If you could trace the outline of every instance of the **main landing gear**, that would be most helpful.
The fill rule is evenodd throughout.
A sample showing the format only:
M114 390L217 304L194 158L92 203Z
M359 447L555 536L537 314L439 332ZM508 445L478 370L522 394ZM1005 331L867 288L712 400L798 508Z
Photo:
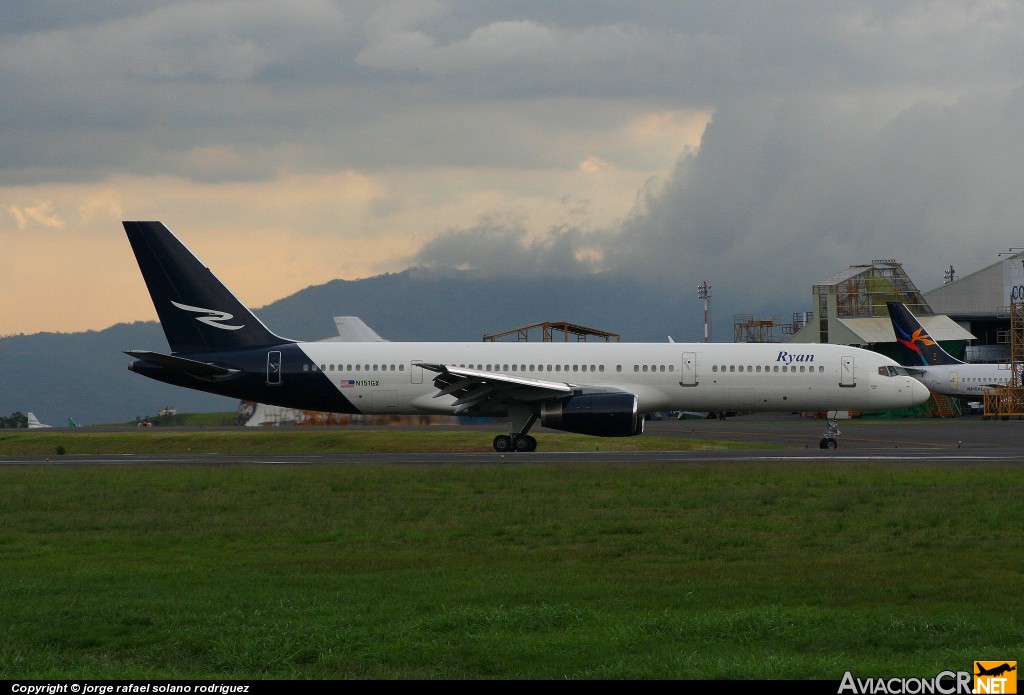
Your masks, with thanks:
M837 448L838 442L836 438L841 434L838 428L837 417L835 413L830 419L828 417L825 435L821 440L819 444L819 448L833 450Z
M507 435L499 435L494 438L493 445L495 451L502 453L515 451L520 452L532 452L536 450L538 440L527 434L529 430L539 417L527 405L518 405L509 407L509 415L511 422L511 432Z
M536 450L537 442L535 438L526 434L512 433L508 435L499 435L494 438L493 442L493 446L495 450L502 453L511 451L526 452L531 452Z

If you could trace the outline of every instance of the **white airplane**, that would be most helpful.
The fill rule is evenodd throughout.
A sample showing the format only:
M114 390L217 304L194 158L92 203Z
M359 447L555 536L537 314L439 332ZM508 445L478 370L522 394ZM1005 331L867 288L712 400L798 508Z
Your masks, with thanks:
M986 389L1008 386L1012 375L1011 365L1007 363L965 363L951 356L930 336L922 324L904 304L899 302L886 302L900 354L900 360L908 372L923 383L931 392L942 395L969 397L976 400L981 397Z
M135 359L128 369L158 381L240 399L292 408L338 413L471 415L509 418L512 431L493 438L496 451L534 451L538 442L527 433L534 424L564 431L610 437L638 435L643 431L644 413L677 410L718 411L883 411L919 405L929 397L927 389L890 358L867 350L831 344L600 343L402 342L298 342L272 334L160 221L124 221L124 226L168 340L171 355L145 350L125 351ZM822 448L836 448L834 420L820 444Z
M29 429L48 428L53 427L50 425L44 424L40 422L33 412L27 412L27 426Z

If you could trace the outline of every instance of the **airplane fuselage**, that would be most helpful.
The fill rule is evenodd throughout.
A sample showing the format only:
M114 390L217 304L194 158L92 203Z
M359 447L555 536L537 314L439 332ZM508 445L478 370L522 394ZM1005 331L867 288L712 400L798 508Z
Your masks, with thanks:
M572 387L571 394L622 392L636 395L639 413L672 410L818 411L831 410L877 411L916 405L923 400L920 385L886 356L855 348L824 344L612 343L357 343L300 342L243 350L188 354L183 357L240 370L224 378L198 378L140 360L132 364L133 371L173 384L247 400L293 408L341 413L458 414L455 396L439 394L433 380L436 374L418 365L425 362L551 382L563 382ZM472 414L500 416L508 413L503 400L480 403Z
M981 398L987 389L1009 385L1012 373L1010 364L982 364L962 363L947 365L936 365L908 368L931 392L944 395ZM923 372L918 375L917 370Z

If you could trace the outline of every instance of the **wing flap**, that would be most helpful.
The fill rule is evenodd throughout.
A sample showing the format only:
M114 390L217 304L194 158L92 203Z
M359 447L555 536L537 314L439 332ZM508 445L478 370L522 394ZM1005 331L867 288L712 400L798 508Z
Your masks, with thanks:
M439 390L433 397L452 396L456 399L453 404L456 413L470 411L489 400L497 400L506 402L519 401L538 401L573 393L575 385L565 383L440 364L420 363L420 367L437 373L433 380L434 386Z

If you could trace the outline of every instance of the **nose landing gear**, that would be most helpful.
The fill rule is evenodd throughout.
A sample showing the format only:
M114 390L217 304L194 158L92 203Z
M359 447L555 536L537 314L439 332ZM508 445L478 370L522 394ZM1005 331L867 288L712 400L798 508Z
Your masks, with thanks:
M827 425L824 437L820 441L819 448L833 450L837 448L838 442L836 438L841 434L838 428L837 418L837 414L833 412L833 416L827 419Z

